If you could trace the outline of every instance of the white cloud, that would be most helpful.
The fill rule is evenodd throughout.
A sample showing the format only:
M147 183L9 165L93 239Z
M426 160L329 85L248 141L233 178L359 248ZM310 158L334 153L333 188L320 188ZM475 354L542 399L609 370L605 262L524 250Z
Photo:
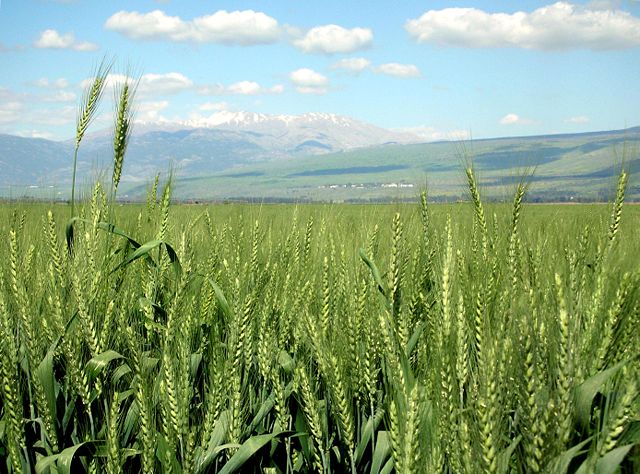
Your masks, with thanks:
M220 96L223 95L264 95L279 94L284 91L284 86L279 84L269 87L264 87L254 81L240 81L226 86L221 83L205 85L198 87L197 92L200 95Z
M313 87L322 87L328 85L328 79L321 74L311 69L307 68L301 68L290 73L289 77L295 85L299 85Z
M212 15L200 17L193 20L195 27L199 32L197 36L199 41L206 42L218 42L228 44L235 44L246 45L272 43L278 40L280 36L280 29L275 19L261 12L256 12L251 10L228 12L221 10Z
M589 122L590 121L589 117L585 116L573 116L575 117L570 117L564 120L565 123L576 124L585 124Z
M399 77L407 78L416 77L420 77L421 73L418 67L412 64L386 63L387 64L382 64L373 68L375 72L392 76Z
M27 98L26 94L17 92L4 87L0 86L0 125L14 124L20 122L24 122L26 113L28 112L26 106Z
M140 13L136 11L119 11L105 21L105 29L118 32L131 39L144 39L148 40L159 39L182 42L216 43L242 46L273 43L280 39L281 29L275 19L263 13L250 10L228 12L224 10L220 10L210 15L197 17L192 20L184 20L177 16L170 16L161 10L155 10L148 13Z
M510 47L545 50L589 49L596 50L622 49L640 46L640 19L627 12L617 9L586 5L582 6L562 1L529 12L501 13L490 13L474 8L448 8L440 10L429 10L420 17L406 22L404 27L412 37L419 42L432 42L440 45L477 48Z
M365 28L355 28L349 29L333 24L311 28L303 37L293 41L294 46L306 53L335 54L338 53L349 53L371 47L373 39L373 33L371 29Z
M342 69L354 74L357 74L361 72L370 67L371 63L368 59L359 57L352 58L348 58L342 59L332 64L331 69Z
M421 73L418 67L412 64L403 64L394 62L381 64L373 67L368 59L356 57L357 58L346 58L338 61L331 65L331 69L342 69L354 74L358 74L366 69L370 69L377 73L398 77L402 77L406 78L413 77L420 77Z
M132 85L137 82L136 94L144 97L176 94L182 91L188 90L195 86L193 81L181 73L175 72L159 74L150 73L142 75L139 80L123 74L110 74L107 76L106 87L109 88L123 84L128 81ZM92 82L94 78L87 78L81 82L81 88L87 88Z
M76 100L77 96L73 91L66 90L70 85L69 81L64 78L59 78L54 80L50 80L47 78L41 78L27 84L46 90L48 92L44 95L36 96L37 100L45 102L55 102L53 103L71 102Z
M198 87L197 92L200 95L212 95L210 96L224 95L226 92L226 87L222 84L216 83L218 84L211 84Z
M127 75L119 74L112 73L107 75L105 86L107 88L112 88L119 85L123 84L128 81L130 84L136 81ZM80 84L81 88L85 89L90 86L95 78L91 77L83 80Z
M23 137L32 138L51 139L56 138L54 134L50 132L37 130L24 130L15 132L15 135Z
M43 109L43 110L34 111L34 116L31 121L35 124L49 125L58 126L70 124L75 122L77 110L76 106L63 106L65 107L56 108L54 113L50 110Z
M141 76L138 87L138 91L144 95L161 95L174 94L189 89L193 87L193 83L189 78L182 74L177 72L169 72L171 73L159 74L145 74Z
M169 106L169 102L165 100L163 101L146 101L137 103L135 107L135 118L136 122L164 122L169 121L159 113Z
M56 106L51 107L47 106L42 106L47 102L51 102L40 96L22 93L0 86L0 129L6 130L9 133L15 134L18 127L36 128L42 126L68 126L75 123L76 107L72 105Z
M227 90L232 94L245 95L255 95L260 93L261 89L260 85L256 82L250 81L242 81L230 85Z
M328 78L321 74L309 68L301 68L290 73L289 78L295 86L297 91L304 94L323 94L327 92L329 84Z
M285 89L284 85L280 84L277 84L268 89L270 94L279 94L283 93Z
M47 29L41 33L40 37L34 42L34 47L44 49L68 49L85 52L94 51L99 48L97 44L83 41L77 41L73 32L66 33L62 35L57 31L53 29Z
M499 121L500 124L505 125L516 125L514 124L523 125L528 125L533 123L531 119L524 118L514 113L509 113L502 117Z
M51 89L65 89L70 85L67 79L63 78L59 78L54 80L50 80L47 78L41 78L30 84L40 88Z
M219 111L228 110L228 104L225 102L208 102L201 104L198 108L199 110L204 111Z
M118 32L132 39L168 39L180 41L184 41L188 39L187 37L189 28L188 23L177 17L173 16L169 16L160 10L156 10L145 14L134 11L130 12L126 11L119 11L108 18L104 25L106 29Z
M416 136L421 139L427 141L441 141L445 140L450 141L454 141L467 140L471 138L471 135L469 131L455 129L453 130L442 130L432 126L422 125L420 126L397 129L395 131L409 133Z
M272 94L278 94L283 92L284 86L280 85L276 85L270 88L265 88L261 86L257 82L251 81L242 81L229 85L226 89L227 93L237 95L249 95Z
M67 91L57 91L49 95L45 95L40 98L46 102L62 103L63 102L74 102L77 97L75 93Z
M6 124L13 123L20 120L22 113L24 110L24 104L19 101L2 101L0 104L0 124Z

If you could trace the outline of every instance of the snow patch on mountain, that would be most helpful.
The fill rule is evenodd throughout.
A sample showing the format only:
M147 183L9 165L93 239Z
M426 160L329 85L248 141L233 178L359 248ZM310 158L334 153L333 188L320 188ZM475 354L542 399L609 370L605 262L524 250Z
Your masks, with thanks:
M206 117L200 117L181 122L139 123L133 133L142 134L152 131L169 131L201 129L206 130L220 130L245 133L247 140L263 148L284 154L321 153L392 143L414 143L420 141L420 137L411 133L392 131L348 117L336 114L314 112L297 115L272 115L253 112L220 110Z

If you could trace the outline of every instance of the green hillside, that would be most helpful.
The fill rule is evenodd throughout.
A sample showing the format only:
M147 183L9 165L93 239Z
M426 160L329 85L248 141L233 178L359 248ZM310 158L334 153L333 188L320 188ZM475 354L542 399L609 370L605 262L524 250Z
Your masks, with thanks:
M177 179L176 195L183 199L280 199L301 200L360 201L413 198L427 182L432 199L452 200L466 196L463 172L466 163L472 162L477 170L486 196L496 199L512 195L513 186L523 175L533 173L528 179L531 184L530 199L549 201L584 201L609 199L618 172L623 162L631 174L629 194L630 199L640 199L640 185L638 181L640 140L640 126L620 131L548 136L478 140L463 143L447 142L406 145L389 145L352 151L239 166L206 176ZM142 195L146 186L138 186L127 190L130 196Z

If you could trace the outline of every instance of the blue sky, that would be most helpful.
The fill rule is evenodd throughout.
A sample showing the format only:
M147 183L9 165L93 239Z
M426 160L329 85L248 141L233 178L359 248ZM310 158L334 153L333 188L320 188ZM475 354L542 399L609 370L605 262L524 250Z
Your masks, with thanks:
M226 111L248 111L272 114L298 114L306 112L328 112L346 115L387 128L410 129L428 139L455 138L470 132L473 138L614 129L640 125L640 4L637 0L572 2L518 1L323 1L177 1L2 0L0 4L0 132L65 140L74 134L75 111L87 77L104 56L115 57L113 83L129 72L141 77L137 100L137 119L146 122L183 122L206 125L215 122L216 114ZM95 129L109 125L110 109L106 102Z

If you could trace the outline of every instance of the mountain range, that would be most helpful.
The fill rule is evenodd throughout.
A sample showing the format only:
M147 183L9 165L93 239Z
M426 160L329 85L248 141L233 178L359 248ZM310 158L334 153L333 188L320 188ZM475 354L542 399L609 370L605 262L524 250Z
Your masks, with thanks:
M125 160L120 197L138 199L144 196L149 183L158 172L174 171L176 197L186 199L221 199L356 200L404 199L415 195L418 188L428 182L433 197L449 200L464 196L462 168L472 160L488 195L498 195L515 180L532 170L532 195L543 200L606 199L612 180L622 164L632 171L629 197L640 197L640 190L635 181L640 143L640 127L609 131L527 137L511 137L480 140L421 143L420 137L407 133L387 130L355 119L333 114L311 113L296 116L220 111L207 118L180 123L136 123ZM71 178L74 141L55 141L0 134L0 195L66 198ZM87 184L109 172L112 153L112 133L109 129L87 134L81 145L78 164L79 182Z
M147 179L158 171L164 171L172 167L176 168L181 176L190 177L203 175L243 164L335 152L390 143L412 143L420 140L412 134L391 131L347 117L324 113L309 113L301 115L270 115L246 112L234 112L220 111L205 119L176 123L136 123L128 147L123 181L137 181ZM71 140L59 142L49 140L0 135L0 185L34 185L53 182L60 184L69 182L71 175L71 159L75 142ZM109 167L112 151L112 130L106 129L86 135L81 145L78 164L79 177L90 177L92 172Z

